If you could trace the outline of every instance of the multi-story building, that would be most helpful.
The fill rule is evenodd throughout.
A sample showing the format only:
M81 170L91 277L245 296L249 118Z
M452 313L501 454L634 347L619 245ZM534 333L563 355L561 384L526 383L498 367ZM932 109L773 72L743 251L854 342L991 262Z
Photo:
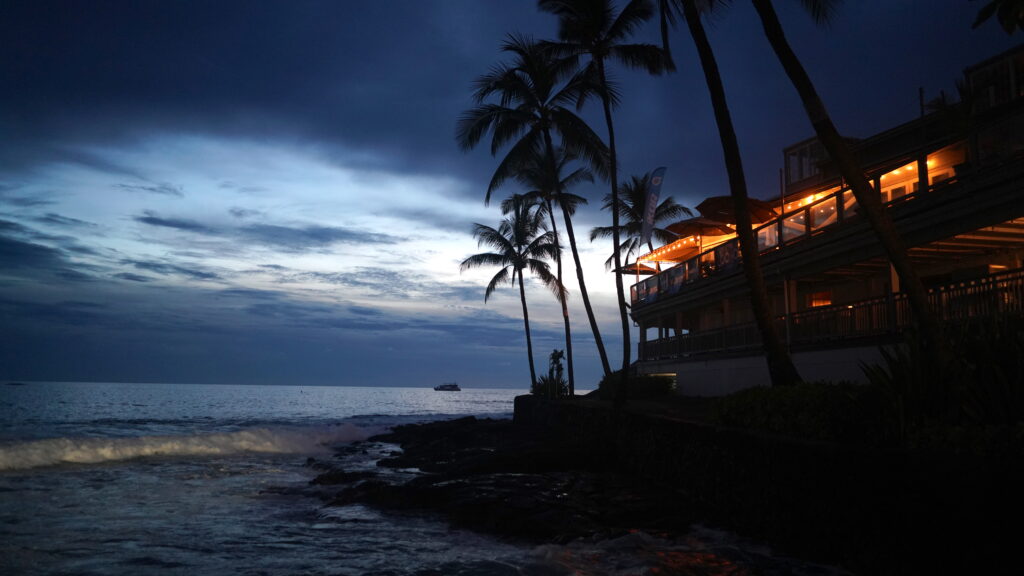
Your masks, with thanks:
M961 103L937 107L921 117L851 145L906 244L911 262L929 290L932 308L943 322L960 323L975 318L1024 313L1024 52L1024 45L965 70L965 95ZM911 310L880 242L820 144L813 138L785 149L781 195L767 199L777 214L754 226L776 325L805 380L864 380L861 363L879 361L879 348L913 335ZM767 367L749 303L749 294L735 234L712 237L685 237L640 258L662 263L662 271L631 286L632 316L640 331L637 373L675 375L682 394L715 395L769 382Z

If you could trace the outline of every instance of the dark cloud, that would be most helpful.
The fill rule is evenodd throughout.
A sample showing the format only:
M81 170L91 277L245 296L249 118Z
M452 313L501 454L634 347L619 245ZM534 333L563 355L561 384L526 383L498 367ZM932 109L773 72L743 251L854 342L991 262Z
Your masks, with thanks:
M0 202L6 203L21 208L32 208L55 204L53 200L41 197L27 196L0 196Z
M142 283L149 282L152 280L150 277L140 275L128 272L116 273L113 277L132 282Z
M176 186L168 183L140 185L132 184L122 184L116 184L116 188L131 192L141 192L145 193L172 196L183 197L184 193L180 186Z
M238 228L238 235L243 239L283 250L295 252L324 247L334 244L392 244L402 240L398 237L386 234L369 232L339 227L315 226L293 227L265 224L256 224Z
M105 318L106 306L94 302L80 301L64 301L53 303L42 303L12 300L0 301L0 309L7 318L24 318L34 322L39 321L46 321L66 325L93 326L106 322Z
M159 227L163 227L204 234L218 234L219 232L201 223L192 220L173 218L166 218L160 217L151 211L145 211L142 216L133 217L135 221L149 225Z
M204 235L234 238L244 242L272 248L286 252L301 252L325 248L335 244L359 245L364 244L393 244L402 240L400 237L348 228L315 225L289 226L270 224L251 224L239 227L215 227L190 219L162 217L151 211L145 211L142 215L133 217L135 221L152 226L175 229Z
M43 270L61 270L65 268L66 262L64 254L59 250L46 246L14 239L0 234L0 271L7 270L22 270L26 269Z
M47 214L33 218L34 221L45 224L57 226L79 228L94 228L98 226L94 223L53 213L47 213Z
M135 260L131 259L125 259L120 263L133 266L136 269L148 271L162 275L178 275L197 280L216 280L221 278L218 274L199 267L189 267L171 263L163 262Z

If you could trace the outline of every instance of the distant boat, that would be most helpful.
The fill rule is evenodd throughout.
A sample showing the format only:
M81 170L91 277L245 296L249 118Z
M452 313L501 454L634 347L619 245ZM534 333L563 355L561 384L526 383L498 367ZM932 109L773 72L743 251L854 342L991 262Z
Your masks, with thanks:
M454 383L445 383L434 387L434 391L462 391L458 384L453 382Z

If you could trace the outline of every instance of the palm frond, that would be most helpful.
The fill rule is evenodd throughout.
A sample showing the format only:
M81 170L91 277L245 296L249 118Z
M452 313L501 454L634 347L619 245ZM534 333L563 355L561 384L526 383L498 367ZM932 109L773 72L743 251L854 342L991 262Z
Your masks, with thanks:
M660 75L667 69L665 55L661 48L652 44L620 44L611 48L610 55L620 62L633 69L642 69L651 74Z
M837 13L842 0L801 0L801 3L806 12L812 17L816 25L823 27L827 27L833 20Z
M616 43L628 38L641 26L654 16L654 7L649 0L631 0L622 9L609 27L606 34L609 44Z
M510 276L510 270L513 270L509 265L501 269L489 282L485 289L484 301L486 303L493 292L494 292L498 285L507 283L512 284L514 280L514 274Z

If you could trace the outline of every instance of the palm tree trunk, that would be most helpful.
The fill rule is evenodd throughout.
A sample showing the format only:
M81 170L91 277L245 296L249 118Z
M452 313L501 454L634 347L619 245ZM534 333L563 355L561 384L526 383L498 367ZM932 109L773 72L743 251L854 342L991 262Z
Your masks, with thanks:
M560 241L553 209L553 205L550 199L545 199L545 204L551 223L556 255L556 275L559 293L558 297L561 307L563 317L565 337L568 382L570 391L574 390L574 373L570 317L567 304L567 291L563 282L562 265L562 255L560 247ZM557 389L553 394L558 395Z
M714 54L707 38L693 0L684 0L682 4L686 21L697 50L710 94L721 142L730 185L730 192L734 202L737 230L743 265L750 291L751 304L765 351L772 386L792 384L800 381L799 374L775 327L769 305L766 287L760 266L758 249L747 204L748 197L741 157L724 90Z
M563 211L563 215L568 239L576 268L576 272L582 300L592 329L602 365L603 371L606 376L611 373L610 366L605 349L588 295L584 278L583 269L577 247L571 219L568 214ZM570 395L574 395L574 385L570 379Z
M760 18L767 38L792 83L798 92L819 140L836 163L841 174L850 187L857 201L882 244L900 280L901 287L905 292L932 359L938 363L948 358L949 347L942 334L941 327L931 309L926 291L908 258L906 248L889 215L881 203L879 191L874 190L833 123L809 76L789 44L770 0L754 0L753 4ZM920 182L919 190L926 190L927 182Z
M531 392L536 386L537 381L532 346L532 340L530 328L523 276L523 271L520 269L515 271L519 276L519 287L522 306L528 356L531 379Z
M620 384L617 388L616 401L621 404L627 400L628 374L628 369L630 365L630 331L623 286L621 276L621 258L619 253L620 239L619 197L618 190L616 148L610 98L607 92L608 88L603 58L595 59L599 73L599 79L602 90L601 96L608 133L609 161L609 174L611 182L611 193L613 224L613 253L615 268L615 280L623 338L623 352Z
M584 278L583 269L576 244L574 232L569 214L562 210L564 220L576 270L577 278L581 296L599 355L605 376L610 374L610 366L607 355L586 286ZM574 395L574 383L572 367L571 347L567 352L567 363L569 371L569 384L570 396ZM544 137L549 156L554 159L554 149L550 131L544 130Z

